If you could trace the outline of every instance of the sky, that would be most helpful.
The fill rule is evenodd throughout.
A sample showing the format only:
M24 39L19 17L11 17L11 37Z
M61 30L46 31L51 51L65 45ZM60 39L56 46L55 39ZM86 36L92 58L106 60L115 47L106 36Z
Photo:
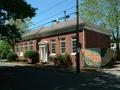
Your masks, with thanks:
M32 25L28 28L32 30L42 27L40 26L44 26L48 25L45 23L51 22L53 20L60 18L64 16L64 12L66 9L66 13L69 15L70 14L72 15L70 16L70 20L71 19L75 18L75 14L74 11L75 13L75 10L76 0L25 0L29 3L27 4L31 4L32 7L37 8L35 17L33 17L31 21L32 23ZM52 26L52 23L47 24L49 25L51 24ZM70 13L74 13L73 15ZM43 25L44 24L46 25Z

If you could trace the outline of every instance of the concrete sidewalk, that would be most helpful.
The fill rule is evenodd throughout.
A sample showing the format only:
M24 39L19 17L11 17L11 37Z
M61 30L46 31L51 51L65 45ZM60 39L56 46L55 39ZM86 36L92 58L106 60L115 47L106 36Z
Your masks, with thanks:
M12 67L17 66L29 66L29 64L17 62L0 62L0 66L14 66Z
M116 66L115 64L113 68L105 69L102 70L103 72L108 73L115 75L120 76L120 64L117 64Z

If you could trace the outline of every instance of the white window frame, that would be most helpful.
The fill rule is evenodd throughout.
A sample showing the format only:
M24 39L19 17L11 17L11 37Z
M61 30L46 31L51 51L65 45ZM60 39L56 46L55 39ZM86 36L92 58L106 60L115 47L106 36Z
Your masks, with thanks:
M23 56L23 46L21 44L20 49L20 56Z
M76 41L76 37L72 37L71 40L71 55L76 55L76 52L73 52L73 48L77 46L73 46L73 41Z
M62 52L62 42L63 42L65 43L65 47L64 48L66 52L66 42L65 37L64 40L62 40L63 38L61 38L60 41L60 53L65 54L65 52Z
M24 46L24 50L26 51L29 50L33 50L33 42L31 40L30 42L26 42ZM32 47L32 48L31 49L31 47Z
M31 45L29 45L29 50L33 50L33 46Z
M51 50L50 48L51 52L50 50L51 54L52 55L56 55L56 41L54 40L55 41L51 40L50 47L51 45ZM53 50L53 48L52 44L55 44L55 48L54 46L55 52L51 51Z

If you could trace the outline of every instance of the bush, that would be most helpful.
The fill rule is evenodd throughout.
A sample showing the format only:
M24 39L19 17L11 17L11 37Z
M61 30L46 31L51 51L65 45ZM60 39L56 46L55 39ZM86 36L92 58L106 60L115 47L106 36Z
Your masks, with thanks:
M31 51L27 51L24 53L24 57L27 58L28 62L28 63L34 64L38 62L39 60L39 53L37 51L29 50ZM31 62L29 62L29 61L30 61Z
M63 62L65 66L72 65L71 59L69 54L66 53L64 56L64 62Z
M56 59L56 63L60 65L67 66L71 65L72 64L71 61L70 55L66 53L67 54L63 54L57 55Z
M2 59L6 59L8 54L10 53L11 46L8 44L8 42L1 40L0 41L0 56Z
M18 58L17 54L13 52L11 52L7 55L7 59L9 62L16 61Z

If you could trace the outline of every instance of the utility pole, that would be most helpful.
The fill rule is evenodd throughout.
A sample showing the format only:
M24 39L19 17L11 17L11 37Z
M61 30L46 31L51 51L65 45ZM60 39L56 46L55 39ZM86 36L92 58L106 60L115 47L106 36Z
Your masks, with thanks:
M76 27L76 72L79 73L80 73L80 48L79 35L79 2L80 1L76 0L76 24L77 22Z

